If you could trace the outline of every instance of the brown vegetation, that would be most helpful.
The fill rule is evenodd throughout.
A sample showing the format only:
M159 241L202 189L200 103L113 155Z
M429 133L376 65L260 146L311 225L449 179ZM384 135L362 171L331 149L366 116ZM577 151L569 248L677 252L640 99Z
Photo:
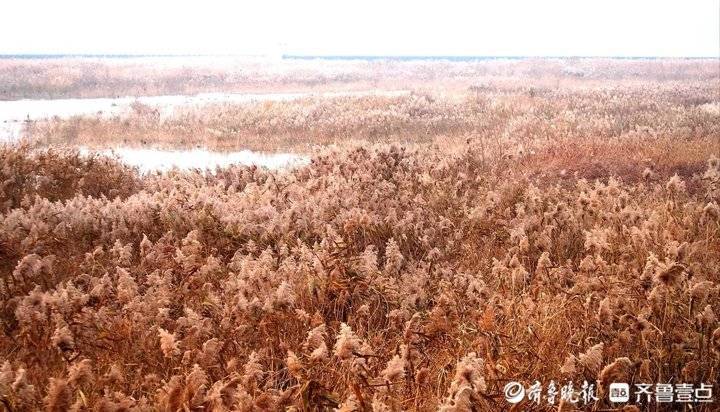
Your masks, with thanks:
M643 60L589 59L561 59L487 60L459 62L441 61L409 61L387 60L371 61L250 59L246 58L179 58L123 58L115 59L65 58L43 59L0 59L0 100L35 98L103 97L195 94L209 92L253 92L317 90L364 90L373 88L422 87L462 88L488 80L515 82L519 79L532 79L548 86L580 78L598 85L613 80L666 82L691 78L700 81L717 80L718 68L715 60L679 59Z
M631 360L628 372L633 380L715 382L718 376L717 322L720 245L718 160L712 158L703 174L689 180L650 177L645 183L627 184L620 177L594 182L576 179L574 186L538 185L517 174L515 162L483 163L474 144L452 155L437 149L410 150L396 147L353 148L316 157L311 165L288 173L234 167L209 175L189 173L141 177L142 189L124 199L78 195L54 202L43 198L12 200L0 221L4 334L0 342L5 363L1 384L5 401L15 409L109 408L123 406L167 410L209 408L265 409L385 405L392 409L431 409L441 404L450 408L473 404L480 409L503 409L506 405L498 395L505 380L604 379L599 368L623 357ZM112 187L114 176L95 173L83 177L90 185ZM600 342L597 363L582 362L582 353ZM76 155L51 154L59 165ZM455 363L469 371L453 378ZM16 190L37 193L28 183Z
M415 95L406 98L277 104L281 127L267 130L267 139L290 126L284 114L311 104L340 115L354 105L361 120L333 121L331 116L308 117L301 125L321 124L336 146L319 149L309 165L281 172L245 167L140 176L110 159L84 159L71 150L45 151L9 146L0 151L0 204L0 327L0 402L11 410L326 410L413 410L476 411L509 409L502 392L506 382L588 381L598 385L601 396L592 408L611 411L605 392L610 381L716 383L720 364L720 172L718 129L710 89L700 82L663 87L564 91L540 90L451 102ZM421 107L409 123L386 121L403 139L388 134L370 143L381 128L363 136L359 124L388 108L407 113L410 103ZM261 105L237 108L228 121L240 112L258 115ZM342 142L342 133L343 129L359 142ZM403 124L420 134L414 142ZM420 133L429 123L438 133ZM696 408L714 410L717 403Z
M683 65L677 65L676 81L661 81L614 79L597 84L594 78L571 78L555 75L551 69L541 78L487 79L462 89L425 89L398 96L315 97L296 100L180 107L167 115L157 108L135 103L131 113L112 117L97 115L33 122L26 126L25 134L34 144L42 146L79 145L100 148L120 146L175 148L204 147L216 150L235 150L288 151L312 153L317 145L342 144L351 140L368 143L436 143L450 147L471 140L480 141L487 149L505 155L533 153L569 170L586 170L587 163L594 162L611 169L620 166L606 163L614 158L624 159L616 153L605 157L606 152L623 150L636 161L651 160L660 167L672 167L658 157L676 152L700 165L716 147L720 132L720 78L698 82L694 71L682 72ZM579 160L577 151L591 150L590 157L577 165L568 164L564 154L571 153L571 161ZM697 150L690 150L685 143L689 139ZM702 66L711 74L710 66Z

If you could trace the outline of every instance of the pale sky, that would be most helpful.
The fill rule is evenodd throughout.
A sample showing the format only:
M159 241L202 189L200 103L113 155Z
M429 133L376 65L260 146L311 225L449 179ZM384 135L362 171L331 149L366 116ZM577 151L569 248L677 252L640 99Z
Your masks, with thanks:
M4 0L0 12L0 54L46 53L133 54L277 54L378 55L626 56L720 57L720 0L662 0L452 1L331 0L327 1L282 0L256 1L182 1L132 0L118 1Z

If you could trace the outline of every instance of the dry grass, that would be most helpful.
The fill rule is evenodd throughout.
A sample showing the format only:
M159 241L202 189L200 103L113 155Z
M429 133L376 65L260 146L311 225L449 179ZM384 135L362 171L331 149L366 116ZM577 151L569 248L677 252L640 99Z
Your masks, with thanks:
M279 409L294 405L301 410L345 406L428 410L443 404L451 409L503 410L507 405L498 395L507 380L604 379L600 369L617 358L630 358L627 380L716 382L719 363L717 342L718 278L720 268L719 173L716 159L697 178L684 180L653 177L634 185L616 177L594 182L574 179L574 186L559 186L544 180L529 182L519 161L483 162L474 144L450 154L440 149L387 147L349 148L315 157L312 165L287 173L233 167L205 176L195 173L149 176L126 198L71 196L58 203L40 197L14 204L0 219L3 308L2 357L7 360L0 384L6 403L16 409L114 408L124 406L145 409ZM598 361L587 365L572 358L601 343ZM94 174L92 185L114 185L108 174ZM462 358L469 371L453 378L455 363ZM76 155L47 154L61 165ZM17 189L37 192L29 182ZM481 360L465 357L474 352Z
M612 410L605 392L610 381L716 383L720 362L720 174L718 122L706 108L713 84L683 80L636 88L514 91L457 100L421 97L270 104L280 125L265 132L267 140L288 130L287 118L307 106L358 114L336 123L331 116L309 117L300 125L324 124L324 140L337 144L318 150L309 166L283 171L233 166L210 174L194 171L141 176L109 159L81 160L74 151L33 151L8 145L0 151L3 212L0 216L0 358L6 361L0 372L0 401L9 410L89 410L408 410L481 411L510 409L501 392L506 382L593 381L600 389L600 399L591 410ZM364 136L356 126L375 115L407 111L412 102L430 114L389 121L387 136L379 128ZM262 106L212 108L239 113L258 119ZM432 130L414 140L404 127ZM557 410L558 405L537 407L524 402L520 409ZM695 410L716 410L717 402Z
M596 84L604 84L607 80L647 81L664 82L692 78L698 81L716 80L720 70L712 59L700 60L673 60L555 59L494 60L462 62L436 61L333 61L219 58L170 58L78 59L67 58L26 60L20 59L0 59L0 101L27 98L113 97L124 96L196 94L206 92L246 92L342 90L364 90L372 88L421 87L463 88L488 79L513 83L520 79L532 79L548 87L581 79Z
M720 100L717 94L720 81L700 82L691 79L666 83L610 81L603 87L590 87L584 82L576 81L566 86L540 88L535 81L518 78L512 87L500 82L471 87L461 91L442 93L437 89L393 97L374 96L358 97L308 98L298 100L241 104L216 104L208 106L180 108L170 115L162 115L158 109L138 103L134 104L132 113L109 118L98 116L80 116L65 120L59 119L30 123L26 128L26 136L42 145L82 145L98 147L129 146L155 146L175 148L202 146L218 150L236 150L248 148L267 151L312 151L313 146L357 140L372 143L427 143L439 138L459 143L467 139L480 139L493 146L501 145L528 150L539 145L572 143L580 145L662 138L672 141L695 141L719 135L718 115L713 110Z

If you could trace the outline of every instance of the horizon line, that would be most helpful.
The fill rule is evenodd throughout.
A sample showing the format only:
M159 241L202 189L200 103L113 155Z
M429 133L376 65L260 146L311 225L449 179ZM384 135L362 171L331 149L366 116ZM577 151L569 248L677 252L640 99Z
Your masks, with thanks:
M290 60L376 60L455 60L459 61L476 60L498 60L551 59L624 59L632 60L647 59L652 60L667 59L698 60L716 59L720 60L720 56L644 56L600 55L486 55L464 54L450 55L429 54L425 55L421 54L380 54L376 55L370 54L283 54L279 55L261 54L215 53L182 53L174 54L160 53L156 54L150 53L8 53L0 53L0 59L48 59L71 58L167 58L190 57L252 57L257 58L272 57Z

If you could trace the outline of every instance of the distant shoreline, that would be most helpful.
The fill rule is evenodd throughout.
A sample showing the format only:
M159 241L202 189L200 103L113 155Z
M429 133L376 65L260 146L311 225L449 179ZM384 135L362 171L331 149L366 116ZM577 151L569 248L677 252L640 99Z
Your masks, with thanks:
M284 60L348 60L352 61L362 60L375 61L380 60L403 61L413 61L424 60L465 62L495 60L558 59L608 59L631 60L707 60L720 59L718 56L686 56L680 57L658 56L533 56L515 56L509 55L505 56L461 55L318 55L284 54L278 57ZM125 59L146 58L256 58L271 57L266 55L203 54L0 54L0 60L20 59L27 60L33 60L73 58Z
M397 60L403 61L426 60L471 61L500 60L517 60L540 59L610 59L633 60L647 60L678 59L682 60L709 59L718 59L718 57L675 57L653 56L509 56L460 56L448 55L444 56L422 55L395 56L391 55L377 55L379 56L368 55L283 55L282 59L309 60Z

